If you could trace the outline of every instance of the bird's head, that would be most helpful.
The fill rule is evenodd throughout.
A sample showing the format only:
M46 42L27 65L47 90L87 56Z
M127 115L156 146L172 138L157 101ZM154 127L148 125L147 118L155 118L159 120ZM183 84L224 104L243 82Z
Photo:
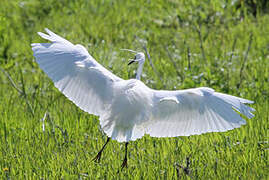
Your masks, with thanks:
M140 52L139 52L136 54L135 55L134 59L130 59L132 60L127 64L129 65L135 62L138 62L140 64L145 62L145 57L144 53Z
M135 55L134 59L130 59L130 60L128 64L129 65L135 62L138 62L140 64L144 64L145 60L145 56L143 52L138 52L133 50L127 49L120 49L123 50L128 51L134 53L135 53Z

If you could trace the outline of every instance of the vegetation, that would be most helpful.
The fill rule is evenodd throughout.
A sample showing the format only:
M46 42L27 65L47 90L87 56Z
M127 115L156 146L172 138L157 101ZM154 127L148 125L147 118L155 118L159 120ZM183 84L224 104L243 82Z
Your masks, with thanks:
M150 0L115 1L55 0L40 1L36 0L0 0L0 151L0 179L146 179L267 179L269 175L268 165L269 75L269 15L260 11L253 15L246 6L234 4L234 0L206 1ZM223 133L210 133L198 136L170 138L152 138L148 136L129 144L129 167L117 173L124 156L124 145L114 141L108 145L99 164L91 161L105 141L106 136L100 130L98 117L83 112L61 94L34 61L30 44L34 42L46 42L35 33L43 30L45 26L74 43L81 43L103 65L117 75L125 79L133 78L135 67L128 67L127 62L131 55L118 49L127 48L141 51L145 45L151 55L152 63L146 62L142 79L148 86L158 89L181 89L205 86L213 88L217 91L238 96L256 101L252 107L256 109L255 117L247 120L247 124L241 128Z

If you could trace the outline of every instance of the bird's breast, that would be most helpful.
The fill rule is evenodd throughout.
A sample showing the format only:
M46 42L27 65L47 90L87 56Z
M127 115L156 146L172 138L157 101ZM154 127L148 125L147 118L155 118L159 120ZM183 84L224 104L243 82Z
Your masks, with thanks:
M111 114L114 121L116 122L117 126L120 126L124 128L128 128L133 125L136 124L136 125L142 122L148 118L150 114L152 106L152 93L148 87L144 85L141 81L133 79L132 80L128 80L123 82L119 82L115 83L115 88L113 102L111 108Z

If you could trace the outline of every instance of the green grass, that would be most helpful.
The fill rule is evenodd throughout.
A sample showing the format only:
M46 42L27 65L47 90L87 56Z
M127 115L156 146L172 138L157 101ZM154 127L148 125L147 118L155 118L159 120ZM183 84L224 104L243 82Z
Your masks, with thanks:
M37 1L1 0L0 5L0 168L0 179L149 179L267 179L269 175L268 156L269 82L269 14L258 13L255 19L244 7L237 11L231 0L224 1L180 1L174 0L138 1L108 1L58 0ZM81 43L103 65L117 75L125 79L133 78L135 67L128 67L127 62L131 55L118 49L125 48L143 50L142 44L146 45L151 55L156 72L153 69L148 60L145 64L142 80L150 87L158 89L181 89L204 86L208 86L218 91L254 100L252 107L256 109L255 115L244 127L223 133L211 133L198 136L171 138L152 138L148 136L129 144L129 168L117 173L124 156L124 145L112 140L105 150L100 165L91 161L102 146L106 138L100 129L98 117L83 112L61 94L34 61L30 45L34 42L46 42L35 33L42 30L46 27L75 43ZM16 85L21 91L20 93L13 87L6 73L10 75ZM46 111L49 115L45 121L45 131L42 130L42 119Z

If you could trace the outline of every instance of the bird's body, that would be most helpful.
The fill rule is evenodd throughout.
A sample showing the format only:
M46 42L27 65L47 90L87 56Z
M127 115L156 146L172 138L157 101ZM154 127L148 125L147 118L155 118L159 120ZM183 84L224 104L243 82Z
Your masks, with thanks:
M108 116L100 119L101 126L104 131L107 135L113 139L115 139L120 142L125 142L139 138L140 138L144 135L145 131L143 126L146 121L150 119L153 103L153 93L150 88L144 85L141 81L134 79L126 80L114 83L114 91L112 101L110 112Z
M254 116L251 112L255 110L244 103L254 103L248 100L225 94L215 92L213 89L205 87L183 90L172 91L160 90L155 90L147 87L140 79L145 58L144 53L136 53L136 59L129 63L135 62L139 63L136 79L123 80L109 71L97 62L87 51L82 45L75 45L46 29L48 34L39 33L39 35L45 39L49 40L53 43L35 43L31 45L37 62L44 71L53 81L55 86L69 99L86 112L99 116L101 127L108 137L121 142L128 142L143 137L145 133L155 137L167 137L186 136L210 132L221 132L240 127L246 121L238 114L240 113L250 119Z

